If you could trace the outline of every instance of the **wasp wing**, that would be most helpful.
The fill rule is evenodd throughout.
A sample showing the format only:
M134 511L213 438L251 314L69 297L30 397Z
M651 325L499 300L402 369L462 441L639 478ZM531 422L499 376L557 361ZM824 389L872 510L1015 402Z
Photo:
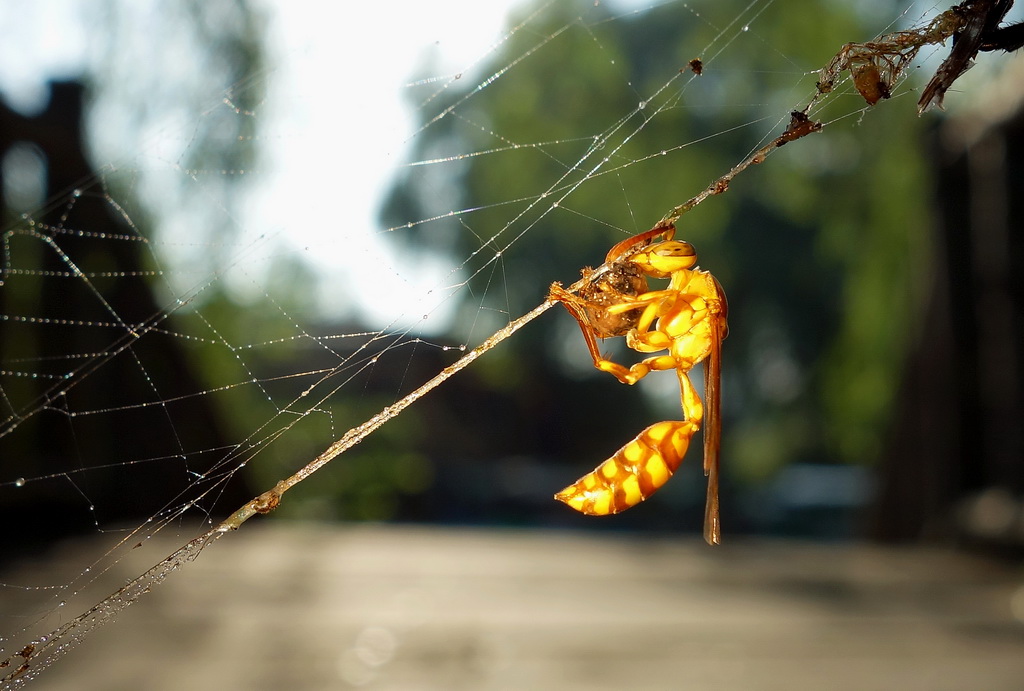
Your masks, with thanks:
M721 360L722 340L726 331L725 314L713 314L711 318L711 338L709 355L703 362L705 381L704 442L704 470L707 477L707 494L704 533L705 540L710 544L721 544L721 530L719 510L719 462L721 431L720 409L721 405Z

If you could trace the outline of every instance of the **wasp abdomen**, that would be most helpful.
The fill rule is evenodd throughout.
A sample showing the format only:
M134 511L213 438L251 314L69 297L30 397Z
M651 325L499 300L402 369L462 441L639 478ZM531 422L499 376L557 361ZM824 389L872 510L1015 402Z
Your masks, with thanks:
M665 421L652 424L594 470L554 495L554 498L587 515L610 515L626 510L647 498L665 483L679 467L691 439L698 429L697 423L686 421Z

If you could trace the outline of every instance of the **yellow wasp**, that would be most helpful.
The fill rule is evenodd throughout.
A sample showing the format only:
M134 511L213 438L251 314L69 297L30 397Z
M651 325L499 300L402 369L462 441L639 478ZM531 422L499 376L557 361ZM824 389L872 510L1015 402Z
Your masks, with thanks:
M654 370L676 370L679 379L683 420L658 422L648 427L597 468L556 494L554 498L587 515L607 515L624 511L647 498L667 481L680 465L693 435L704 425L704 470L708 480L704 535L709 544L720 544L718 481L720 434L720 376L721 344L727 333L727 301L719 282L710 273L696 269L697 255L692 244L674 240L675 226L667 223L616 244L608 253L605 264L597 270L584 269L583 275L591 279L578 296L553 283L548 298L561 302L579 323L596 367L632 385ZM668 352L646 358L628 368L601 356L596 339L624 335L629 348L642 353ZM700 361L704 361L706 408L689 379L688 372ZM646 277L670 279L666 289L649 290Z

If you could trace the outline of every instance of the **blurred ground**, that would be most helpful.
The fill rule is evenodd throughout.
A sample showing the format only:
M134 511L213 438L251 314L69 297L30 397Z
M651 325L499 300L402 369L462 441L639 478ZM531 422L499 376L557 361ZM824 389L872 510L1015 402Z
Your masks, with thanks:
M691 539L376 526L331 528L268 521L227 536L45 672L30 688L127 690L214 689L784 689L1023 689L1024 683L1024 572L999 564L942 551L733 539L715 550ZM77 570L99 551L95 542L75 544L14 574L35 583L51 582L69 560ZM149 541L166 555L185 540L159 536ZM113 588L139 573L125 563L123 572L106 574Z

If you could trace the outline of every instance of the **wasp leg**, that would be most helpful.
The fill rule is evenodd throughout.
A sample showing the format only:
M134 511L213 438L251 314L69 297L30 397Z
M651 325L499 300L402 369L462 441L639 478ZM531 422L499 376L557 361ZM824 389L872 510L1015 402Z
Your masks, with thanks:
M672 345L672 338L660 331L656 331L640 332L632 329L626 336L626 342L628 347L639 352L654 352L667 349Z
M677 365L676 359L668 355L662 355L644 359L640 362L633 364L628 370L622 365L606 360L602 360L596 364L599 369L610 373L622 382L632 385L647 375L650 371L675 369Z
M582 332L589 351L596 366L602 359L593 329L589 327L584 301L577 296L567 291L559 283L555 282L549 286L549 299L560 302L577 322Z

